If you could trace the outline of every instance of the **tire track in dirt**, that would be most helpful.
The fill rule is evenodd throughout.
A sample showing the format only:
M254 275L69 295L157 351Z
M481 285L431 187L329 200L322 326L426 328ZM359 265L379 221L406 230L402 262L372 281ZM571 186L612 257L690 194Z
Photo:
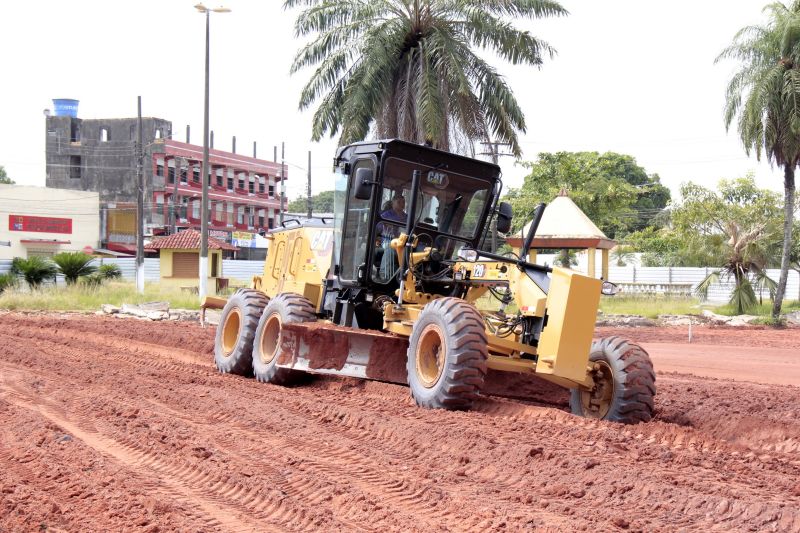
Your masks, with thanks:
M153 357L136 339L108 346L99 335L78 345L75 330L62 323L57 333L34 332L28 342L8 332L1 333L0 359L27 372L26 395L35 379L45 382L40 395L60 400L50 408L65 410L85 430L107 435L132 455L146 452L162 463L164 472L180 469L179 480L194 476L203 487L214 478L223 482L217 488L247 513L260 513L251 503L266 495L242 480L240 472L248 468L259 481L275 484L275 496L320 508L332 517L326 522L306 522L347 529L368 526L401 531L412 508L427 518L418 529L492 530L507 527L614 529L625 518L635 528L654 530L682 528L798 530L800 490L792 491L800 475L791 446L764 458L766 446L779 447L779 440L755 437L753 449L700 430L662 422L626 428L612 424L578 419L558 410L499 399L482 400L471 413L426 412L410 406L405 388L376 384L347 388L351 381L321 381L300 389L282 389L235 377L217 375L211 366L183 356L170 360L170 347L161 345ZM218 446L222 464L198 463L180 449L170 453L150 436L172 420L169 435L186 438L188 443ZM276 523L291 519L294 507L288 505L271 516ZM124 420L123 410L141 410L134 422ZM148 324L153 338L164 325ZM222 465L232 474L228 479L219 473ZM42 353L33 357L24 354L33 349Z

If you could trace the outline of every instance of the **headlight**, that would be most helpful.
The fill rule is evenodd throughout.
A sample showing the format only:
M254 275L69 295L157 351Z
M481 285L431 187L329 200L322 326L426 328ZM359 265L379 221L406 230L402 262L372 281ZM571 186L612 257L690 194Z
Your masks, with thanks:
M477 250L469 248L461 248L458 253L459 258L469 262L475 262L478 258L478 254Z
M611 296L616 294L620 291L619 287L615 284L605 280L602 284L601 291L602 294Z

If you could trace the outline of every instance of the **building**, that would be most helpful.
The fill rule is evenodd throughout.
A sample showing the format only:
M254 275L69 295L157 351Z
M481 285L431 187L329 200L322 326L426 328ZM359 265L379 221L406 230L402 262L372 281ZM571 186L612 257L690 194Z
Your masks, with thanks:
M17 185L0 185L0 243L7 243L11 246L0 245L0 259L11 259L15 257L50 256L63 251L80 251L98 248L100 238L100 208L99 193Z
M137 119L80 119L73 113L46 117L46 187L98 192L104 209L101 224L101 240L103 246L116 251L133 252L135 243L137 178ZM172 234L182 229L200 228L202 146L190 144L188 127L185 142L174 141L171 121L155 118L142 118L142 131L145 160L145 236ZM233 152L210 149L209 236L231 243L233 232L257 233L268 230L276 224L280 214L280 181L288 176L288 171L277 163L235 153L235 138Z

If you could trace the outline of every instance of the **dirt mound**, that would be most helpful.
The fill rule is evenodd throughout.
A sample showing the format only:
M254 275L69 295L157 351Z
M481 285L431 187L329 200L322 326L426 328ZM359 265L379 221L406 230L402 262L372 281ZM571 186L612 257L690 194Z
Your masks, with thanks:
M796 445L799 389L659 373L656 421L645 425L627 426L576 418L564 411L564 400L549 395L529 381L514 388L538 395L531 402L486 396L469 412L428 411L415 407L405 387L351 379L319 378L297 388L281 388L215 372L210 354L214 331L191 324L146 322L108 318L6 315L0 317L0 530L66 530L323 531L602 530L760 530L793 531L800 529L800 454ZM748 330L750 343L759 344L758 334Z

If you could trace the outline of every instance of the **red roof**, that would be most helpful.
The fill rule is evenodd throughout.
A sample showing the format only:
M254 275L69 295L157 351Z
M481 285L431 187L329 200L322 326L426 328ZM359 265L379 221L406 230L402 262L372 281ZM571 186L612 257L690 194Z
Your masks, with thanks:
M155 239L145 246L145 250L172 249L181 249L200 250L200 245L201 235L199 231L191 229L187 229L178 233L168 236ZM224 242L208 236L208 248L218 250L238 250L238 248Z

